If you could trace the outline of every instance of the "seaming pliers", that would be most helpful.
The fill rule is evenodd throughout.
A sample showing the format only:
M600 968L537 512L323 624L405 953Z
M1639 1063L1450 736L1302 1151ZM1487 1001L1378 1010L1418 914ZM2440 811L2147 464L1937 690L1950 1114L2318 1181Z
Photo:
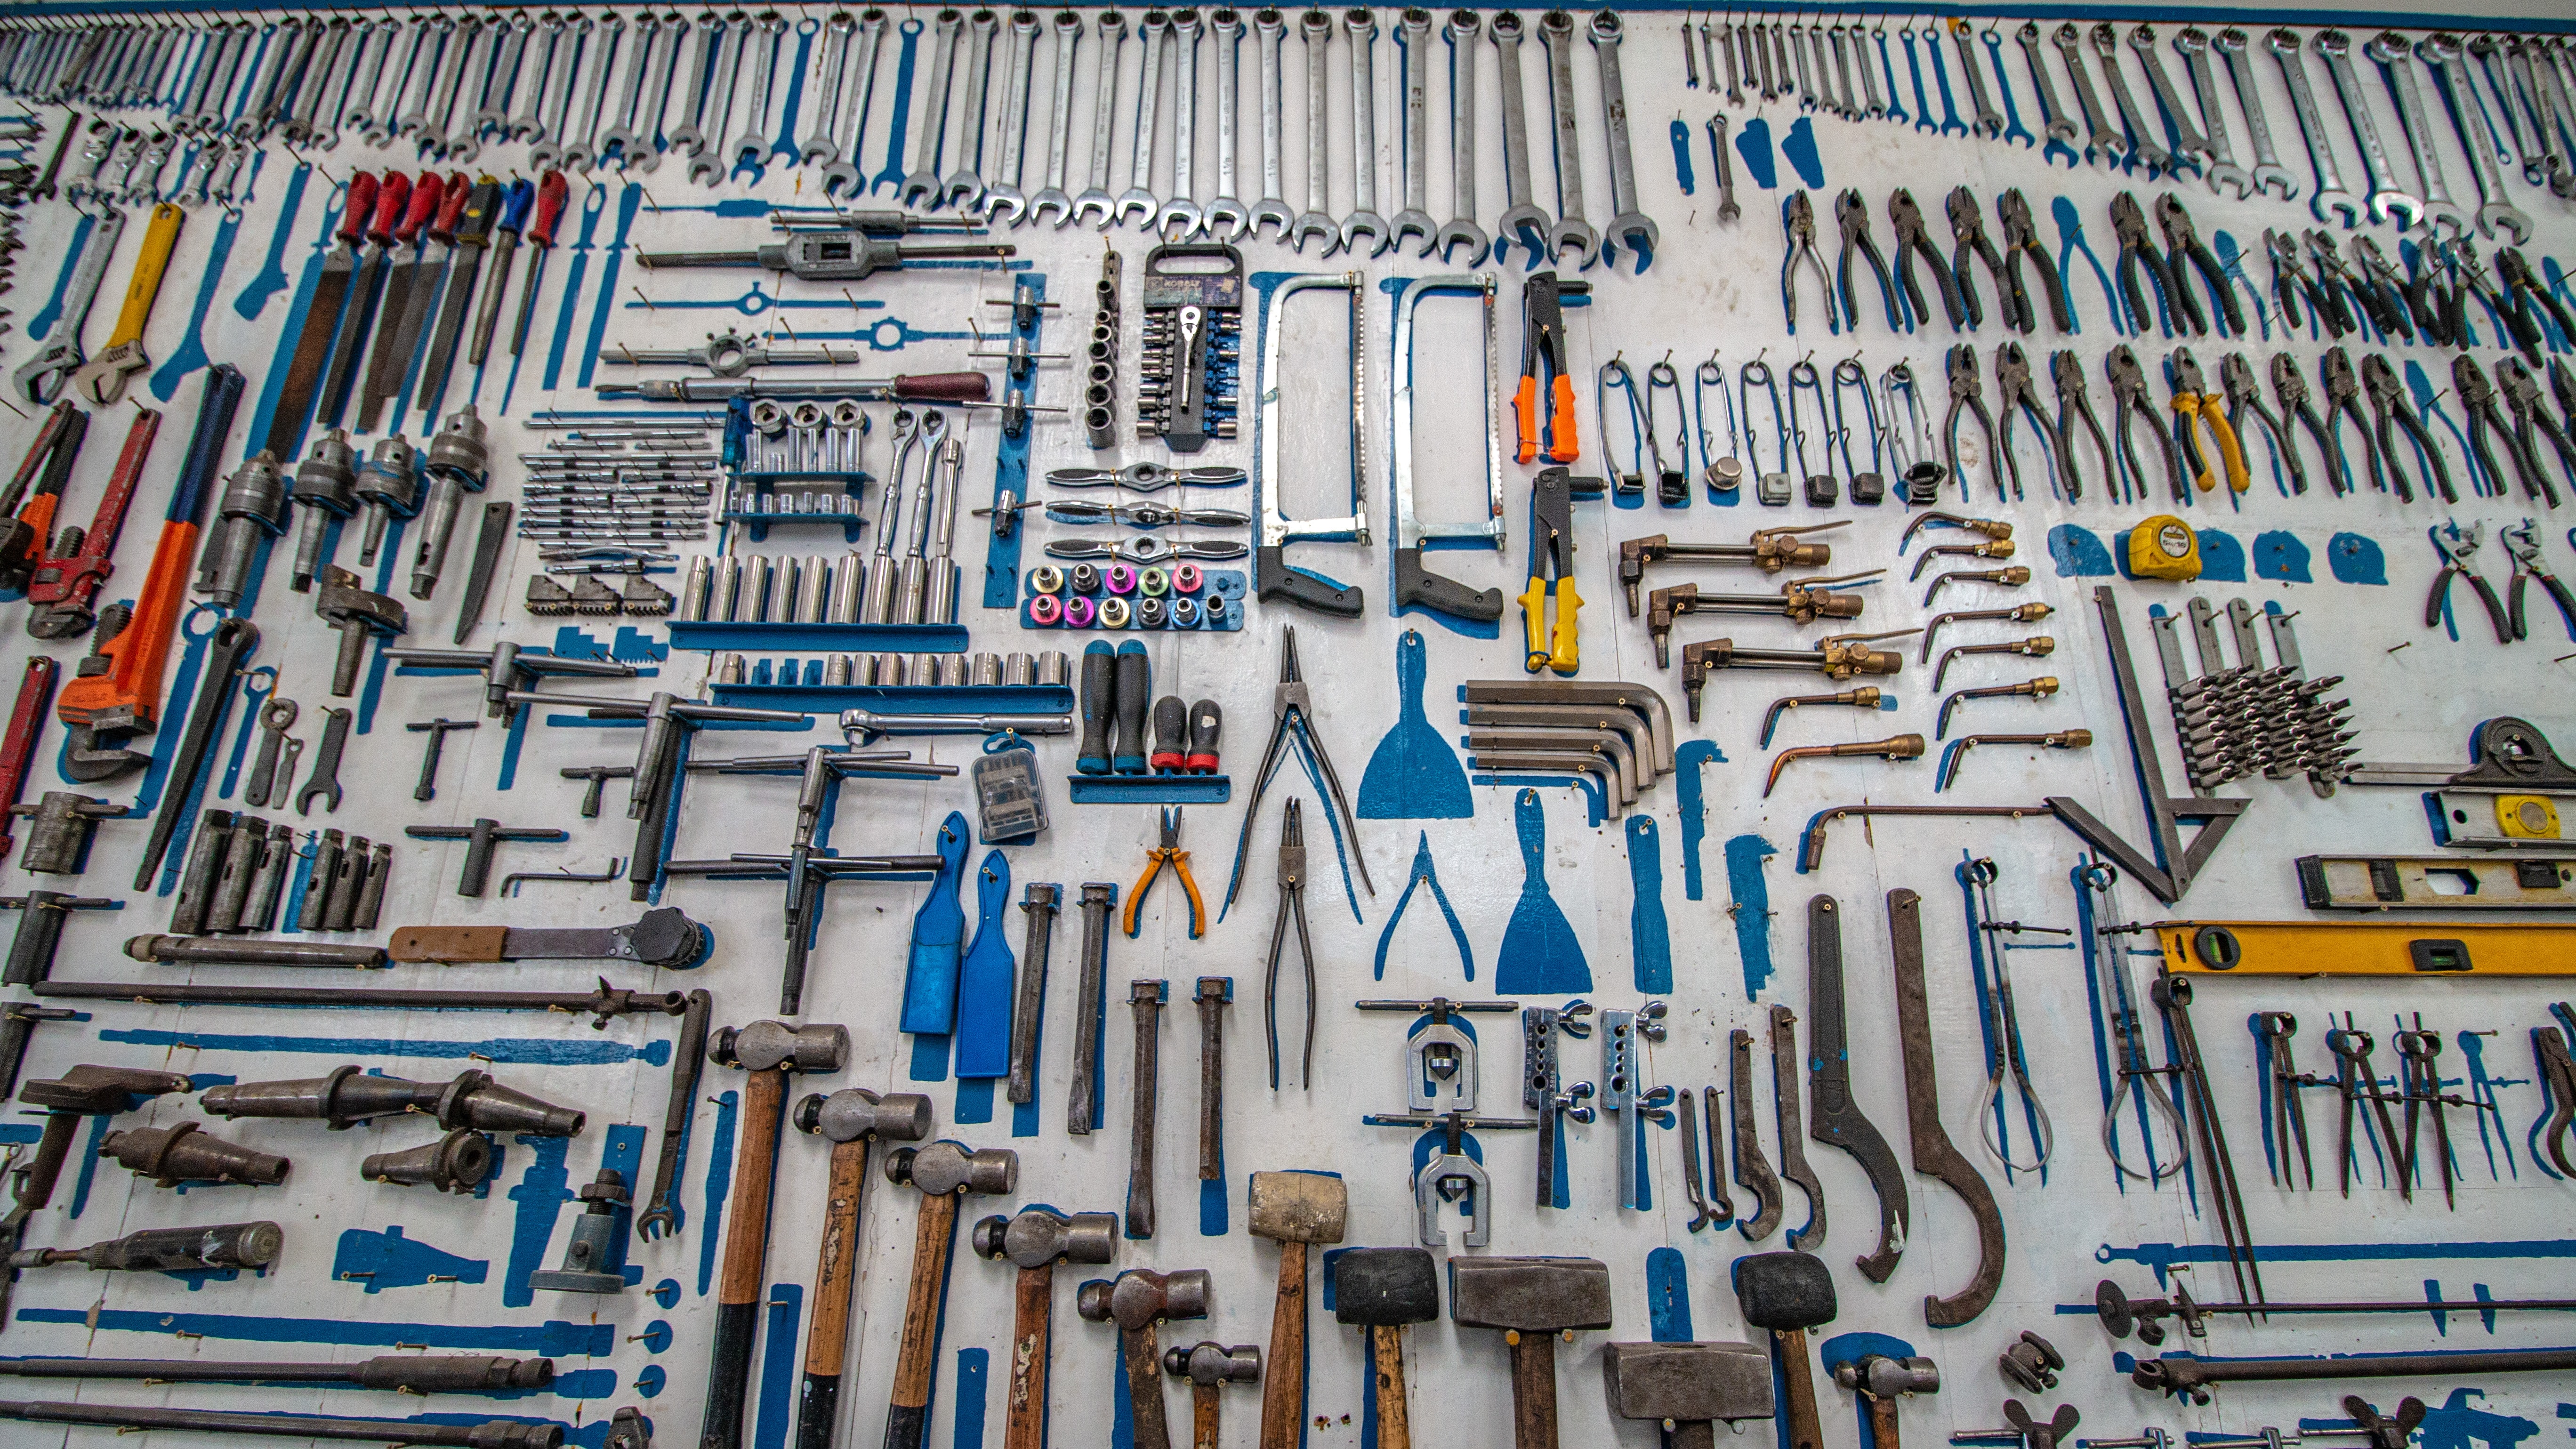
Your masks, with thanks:
M2453 357L2452 374L2467 420L2466 444L2473 462L2495 480L2500 493L2505 476L2494 451L2495 440L2500 438L2529 499L2538 501L2546 488L2552 506L2556 502L2554 486L2550 485L2536 456L2526 451L2528 435L2507 425L2498 390L2470 354L2460 353Z
M2505 401L2514 419L2514 431L2523 453L2537 465L2540 457L2534 432L2547 437L2559 463L2572 485L2576 485L2576 449L2564 427L2542 406L2540 380L2518 357L2508 355L2498 360L2498 377ZM2556 489L2548 483L2544 470L2542 478L2543 493L2551 507L2557 506Z
M2064 447L2064 460L2067 466L2066 493L2067 502L2081 501L2080 471L2074 467L2074 425L2079 422L2087 429L2107 474L2113 502L2122 501L2121 481L2110 443L2095 412L2079 356L2071 349L2060 349L2051 355L2051 374L2058 405L2057 428Z
M1972 345L1960 344L1949 350L1945 360L1950 402L1942 427L1946 461L1953 476L1960 479L1963 493L1969 491L1965 473L1961 470L1957 434L1962 411L1972 413L1982 428L1985 444L1985 457L2000 500L2004 495L2004 474L1996 462L1996 433L1994 421L1983 399L1977 357Z
M1123 913L1122 927L1130 940L1139 936L1139 910L1167 863L1177 877L1187 897L1190 939L1197 940L1205 934L1203 901L1189 864L1190 854L1178 846L1183 813L1181 807L1164 807L1159 813L1159 844L1148 851L1148 862L1142 874L1130 891Z
M2209 434L2231 491L2242 495L2250 485L2250 476L2238 438L2224 410L2225 396L2210 391L2196 358L2185 348L2177 348L2167 359L2167 374L2173 393L2171 408L2176 418L2176 433L2198 488L2205 493L2214 490L2218 470L2200 448L2191 424L2195 418Z
M1598 478L1573 476L1568 468L1556 467L1541 470L1533 479L1531 503L1531 553L1527 587L1518 600L1524 612L1527 671L1534 674L1545 668L1569 677L1579 670L1579 610L1582 602L1573 575L1576 557L1570 505L1575 498L1601 498L1605 484Z
M2329 451L2338 470L2349 484L2351 470L2341 442L2343 420L2348 416L2363 437L2370 479L2376 491L2389 491L2387 466L2383 461L2379 437L2359 406L2362 386L2347 350L2340 345L2328 348L2320 358L2320 380L2325 402L2324 417L2332 446ZM2400 480L2401 496L2411 497Z
M2454 520L2428 527L2428 536L2442 563L2427 595L2424 618L2427 628L2441 626L2447 608L2449 587L2454 577L2465 577L2487 613L2499 643L2511 643L2515 638L2507 611L2490 584L2469 563L2483 541L2485 524L2481 521L2463 530Z

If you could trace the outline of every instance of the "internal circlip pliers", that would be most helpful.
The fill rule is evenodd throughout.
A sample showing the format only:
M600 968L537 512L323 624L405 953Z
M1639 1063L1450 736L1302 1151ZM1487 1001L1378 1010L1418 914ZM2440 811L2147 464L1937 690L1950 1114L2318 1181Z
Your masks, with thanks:
M2500 598L2470 562L2484 540L2484 522L2462 529L2454 520L2428 527L2428 536L2442 563L2428 592L2423 620L2428 628L2442 625L2447 608L2449 587L2454 577L2465 577L2487 613L2499 643L2512 643L2514 639L2510 618Z
M1880 291L1891 331L1905 331L1905 319L1886 262L1870 231L1870 215L1863 194L1855 187L1839 194L1835 209L1842 245L1835 272L1846 325L1856 326L1858 311L1856 289L1852 279L1851 266L1855 249L1867 263Z
M2200 240L2189 212L2173 194L2165 193L2155 203L2156 218L2168 249L2168 272L2177 283L2171 297L2198 336L2208 333L2208 318L2188 287L2179 285L2178 259L2190 261L2217 301L2227 335L2243 335L2247 328L2230 279L2212 252Z
M1826 268L1814 244L1815 224L1812 202L1806 190L1798 190L1782 206L1786 249L1780 276L1785 320L1790 334L1795 336L1796 314L1795 270L1802 259L1813 264L1822 288L1829 331L1841 331L1836 315L1833 276Z
M2151 436L2157 441L2169 480L2172 499L2179 502L2187 496L2185 477L2175 449L2173 437L2149 400L2145 373L2133 350L2126 343L2115 346L2106 357L2105 366L2114 397L2115 424L2120 462L2135 487L2134 497L2144 499L2146 474L2137 461L2132 440L2132 420L2144 418Z
M1997 448L2011 478L2013 499L2020 500L2024 493L2012 444L2012 431L2017 414L2026 414L2047 442L2054 491L2071 501L2080 489L2064 437L2041 403L2032 385L2031 368L2021 344L2005 340L1995 351L1995 369L2002 415Z
M2026 254L2032 259L2049 302L2052 320L2059 333L2071 335L2078 330L2063 280L2036 236L2035 225L2026 196L2016 187L1999 192L1995 201L1999 229L2002 234L2008 287L2013 294L2025 299L2022 305L2026 332L2035 326L2020 275L2021 259Z
M1986 232L1983 216L1973 192L1964 184L1951 189L1944 206L1955 241L1950 266L1971 326L1983 325L1982 305L1968 264L1972 256L1982 261L1996 286L1999 321L2007 328L2026 333L2035 330L2035 316L2029 297Z
M2176 433L2197 487L2205 493L2214 490L2217 472L2199 447L2191 423L2195 418L2209 432L2232 493L2242 494L2250 485L2250 477L2239 441L2223 410L2224 396L2210 392L2197 361L2186 348L2177 348L2167 360L2168 379L2173 389L2171 407L2176 419Z
M2129 335L2144 335L2150 321L2156 322L2163 335L2170 336L2175 332L2174 320L2189 318L2175 299L2181 291L2167 262L2148 233L2145 215L2133 192L2122 191L2110 203L2110 214L2120 251L2115 271L2121 300L2127 310ZM2155 285L2160 311L2151 314L2135 277L2142 265Z
M2308 487L2305 469L2284 419L2264 404L2259 383L2248 360L2241 352L2223 355L2219 367L2227 408L2226 419L2241 440L2244 434L2243 418L2249 414L2263 425L2272 442L2273 450L2289 473L2288 494L2303 495Z
M1545 668L1567 677L1579 670L1579 610L1582 602L1574 582L1575 553L1570 504L1576 498L1599 498L1605 489L1601 478L1577 478L1561 466L1539 471L1532 484L1530 565L1527 586L1518 601L1524 613L1527 672L1534 674Z
M2442 454L2430 432L2407 403L2403 385L2392 366L2382 354L2366 354L2361 365L2361 384L2371 400L2377 446L2400 501L2412 501L2413 495L2397 457L2390 432L2391 424L2403 429L2419 449L2431 471L2442 502L2457 503L2457 497Z
M1972 344L1959 344L1948 352L1945 363L1948 378L1950 402L1942 428L1947 463L1953 476L1959 478L1964 495L1970 489L1960 465L1957 431L1962 411L1972 412L1984 432L1985 458L2001 499L2004 493L2002 471L1995 466L1997 437L1993 419L1983 399L1977 357Z
M1927 238L1918 204L1907 189L1901 187L1891 191L1888 208L1897 251L1895 270L1899 284L1907 298L1916 327L1929 324L1929 306L1913 271L1913 259L1918 253L1928 261L1953 331L1961 330L1967 317L1947 261Z

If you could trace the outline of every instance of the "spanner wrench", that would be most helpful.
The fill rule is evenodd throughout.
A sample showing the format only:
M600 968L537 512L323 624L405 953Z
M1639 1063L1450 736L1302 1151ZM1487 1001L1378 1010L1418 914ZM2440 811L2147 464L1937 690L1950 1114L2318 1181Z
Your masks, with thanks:
M966 24L963 13L953 8L939 10L933 20L933 44L926 85L920 86L925 100L912 133L913 157L897 193L904 206L916 210L938 199L942 183L938 168L943 156L955 45Z
M2421 193L2420 223L2449 233L2453 240L2471 233L2473 217L2451 197L2435 137L2414 72L2412 46L2402 34L2392 30L2382 32L2364 46L2364 55L2378 64L2387 80L2417 167Z
M324 723L311 774L295 798L295 807L300 815L310 815L314 799L324 798L326 813L335 812L342 798L342 787L337 777L348 735L353 711L325 705L321 709Z
M964 91L959 109L959 167L949 173L941 183L941 203L960 210L973 210L984 192L983 167L992 46L1000 25L998 14L989 8L980 8L969 16L970 37Z
M2257 191L2272 191L2282 200L2294 199L2299 191L2294 178L2279 164L2262 97L2246 57L2250 37L2243 30L2229 26L2210 39L2211 48L2225 58L2254 149L2255 163L2250 172L2251 183Z
M450 146L449 121L466 72L484 29L480 21L470 16L455 22L446 39L416 139L425 154L444 156Z
M1172 29L1175 54L1175 103L1174 110L1175 156L1172 194L1152 217L1152 229L1168 244L1184 243L1200 229L1205 218L1196 200L1195 147L1199 42L1206 26L1196 8L1185 8L1174 13Z
M443 14L435 14L428 19L413 55L406 101L396 118L395 135L410 136L419 133L427 123L431 93L436 82L442 53L448 49L456 21ZM255 127L255 121L246 116L232 125L233 133L247 137Z
M800 162L809 165L821 162L827 167L840 159L839 123L850 41L858 29L857 20L847 10L836 10L825 21L821 54L815 78L819 85L811 100L811 131L800 143Z
M705 150L706 142L703 125L711 78L723 70L721 59L730 32L724 19L709 10L696 17L688 85L681 107L680 121L665 137L670 148L694 160ZM561 23L550 14L541 23L541 29L561 30ZM541 48L551 58L555 42L549 38ZM533 125L535 105L532 97L530 121ZM518 137L518 122L513 121L513 136Z
M1502 11L1487 24L1498 54L1500 73L1499 97L1503 132L1506 205L1495 230L1494 249L1498 254L1516 241L1528 255L1527 266L1534 268L1548 252L1548 215L1533 202L1528 130L1520 54L1524 26L1517 12Z
M1376 23L1374 11L1360 6L1345 12L1344 25L1350 40L1353 96L1354 210L1342 220L1338 233L1342 249L1357 256L1363 236L1371 240L1367 255L1383 254L1393 239L1384 218L1376 211L1377 153L1374 118L1376 97L1373 54Z
M1491 251L1491 240L1476 220L1476 132L1475 67L1481 21L1476 12L1463 8L1452 12L1443 29L1450 53L1451 140L1453 219L1441 228L1430 244L1430 253L1439 255L1443 265L1471 270L1481 266ZM1463 263L1454 254L1461 245L1468 250Z
M1113 145L1114 112L1119 68L1118 59L1126 31L1125 17L1115 10L1103 10L1096 21L1100 40L1091 153L1087 187L1074 199L1070 210L1057 224L1058 230L1074 221L1089 222L1104 231L1116 220L1117 203L1107 190Z
M2207 160L2206 179L2214 192L2223 187L2233 188L2239 201L2247 199L2258 189L2254 177L2234 161L2209 50L2209 36L2197 27L2186 26L2179 30L2171 43L2184 62L2202 112Z
M1021 187L1034 52L1039 23L1033 11L1015 10L1010 19L1010 49L1005 63L1007 86L1001 120L1003 146L999 170L1008 179L988 185L976 204L988 225L999 223L1017 225L1027 210L1026 196Z
M2152 173L2170 175L2176 168L2178 158L2158 144L2155 132L2148 126L2129 89L2119 62L2120 45L2116 29L2110 22L2100 22L2091 30L2090 39L2102 64L2105 80L2124 126L2131 139L2130 159L2144 162Z
M1284 199L1282 154L1284 150L1284 83L1283 60L1284 15L1276 8L1264 8L1253 13L1259 70L1258 85L1261 109L1263 194L1248 210L1242 234L1258 237L1265 223L1276 223L1278 241L1288 241L1297 218Z
M2083 124L2088 134L2087 149L2101 154L2106 164L2116 168L2124 166L2128 156L2128 143L2125 136L2111 127L2083 59L2080 47L2081 30L2072 21L2061 24L2052 36L2052 43L2059 52L2071 78L2083 116Z
M1427 9L1405 8L1399 15L1400 80L1404 125L1399 156L1399 178L1403 207L1390 223L1389 243L1400 250L1410 238L1419 238L1424 245L1418 255L1429 255L1438 225L1427 212L1428 164L1427 78L1431 15Z
M2371 189L2364 201L2373 222L2387 224L2394 220L2401 230L2412 230L2424 220L2424 202L2398 188L2393 166L2368 108L2368 99L2350 62L2350 36L2338 29L2319 30L2310 43L2324 61L2361 152Z
M1130 186L1115 201L1112 220L1123 226L1132 217L1150 224L1159 209L1159 200L1150 188L1156 136L1162 51L1165 40L1173 28L1169 14L1155 9L1144 14L1138 27L1142 46L1142 64L1135 124L1131 140Z
M2320 222L2328 220L2330 211L2338 215L2346 230L2357 226L2366 209L2362 201L2345 189L2304 65L2303 44L2297 33L2286 28L2275 28L2267 34L2265 45L2276 56L2292 98L2294 112L2316 172L2316 189L2311 196L2311 212Z
M1550 259L1561 259L1568 248L1576 250L1578 270L1586 270L1597 262L1600 246L1598 235L1587 220L1572 72L1571 42L1574 28L1570 13L1552 9L1541 16L1540 33L1549 71L1549 96L1560 218L1548 234Z
M444 137L443 158L459 165L471 164L480 154L480 126L476 118L489 77L492 54L507 24L498 18L475 26L464 38L462 61L454 81L455 87L445 106L434 114L440 134Z
M1051 215L1058 228L1072 217L1073 199L1066 189L1073 79L1083 25L1080 15L1069 8L1057 11L1051 22L1055 43L1049 150L1044 186L1029 203L1024 216L1030 221L1043 222Z
M1340 244L1341 231L1328 214L1329 198L1328 115L1329 90L1326 75L1329 41L1334 29L1330 14L1320 9L1309 9L1301 14L1300 25L1308 83L1307 128L1307 208L1293 223L1292 245L1301 255L1309 238L1321 237L1324 244L1318 257L1328 257Z
M2461 108L2477 106L2473 80L2459 65L2463 51L2459 35L2438 31L2416 45L2416 53L2422 58L2445 96L2482 202L2475 218L2480 232L2493 240L2499 231L2510 232L2513 246L2525 243L2532 226L2530 218L2509 202L2495 156L2476 141L2467 112Z

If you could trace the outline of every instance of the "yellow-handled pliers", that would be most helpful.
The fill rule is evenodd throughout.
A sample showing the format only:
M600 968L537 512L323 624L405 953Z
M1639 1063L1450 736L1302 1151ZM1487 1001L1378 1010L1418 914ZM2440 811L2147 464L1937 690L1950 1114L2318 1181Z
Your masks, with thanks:
M1148 850L1148 865L1128 894L1121 925L1131 940L1139 935L1138 910L1167 862L1179 879L1188 901L1190 939L1200 939L1204 933L1204 905L1189 865L1189 853L1178 846L1183 810L1179 807L1165 807L1160 811L1159 846Z
M1604 490L1603 479L1573 476L1567 467L1550 467L1539 472L1533 480L1531 507L1531 559L1527 587L1518 600L1524 612L1526 640L1525 670L1534 674L1545 668L1569 677L1579 669L1579 610L1582 602L1572 577L1575 558L1570 505L1575 498L1599 498ZM1552 619L1548 611L1551 600L1555 607Z
M2228 420L2224 395L2209 393L2202 370L2186 348L2177 348L2168 359L2168 376L2174 390L2171 408L2180 420L2176 432L2200 491L2212 491L2216 483L2216 473L2196 442L2190 420L2196 418L2211 435L2232 492L2242 494L2250 487L2250 476L2238 436Z

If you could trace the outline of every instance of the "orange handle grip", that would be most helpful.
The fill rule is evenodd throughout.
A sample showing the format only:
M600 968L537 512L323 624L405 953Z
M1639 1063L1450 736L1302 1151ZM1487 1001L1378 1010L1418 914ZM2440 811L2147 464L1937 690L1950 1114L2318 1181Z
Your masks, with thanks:
M1537 388L1536 378L1524 375L1519 381L1513 400L1517 431L1517 461L1525 465L1536 459L1538 443Z
M1549 458L1561 463L1572 463L1580 456L1575 393L1571 378L1560 375L1552 381Z

